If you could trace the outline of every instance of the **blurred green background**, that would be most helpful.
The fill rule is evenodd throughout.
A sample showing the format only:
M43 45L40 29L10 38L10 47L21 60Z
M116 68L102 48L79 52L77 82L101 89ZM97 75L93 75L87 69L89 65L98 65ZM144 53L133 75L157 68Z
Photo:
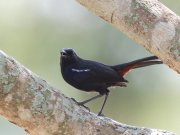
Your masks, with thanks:
M67 47L74 48L79 55L86 59L91 59L110 65L121 63L151 55L142 47L135 43L113 27L80 5L74 0L7 0L0 0L0 49L13 57L42 78L46 80L53 86L59 88L66 96L73 97L79 101L86 99L94 95L96 93L87 93L79 91L65 83L61 76L59 68L59 49ZM126 77L130 82L127 88L117 88L112 90L104 110L105 115L117 121L132 125L155 128L168 130L180 134L180 76L165 65L159 65L133 71ZM0 135L25 135L26 133L21 129L10 123L2 117L0 117ZM160 0L171 9L178 14L180 14L180 0ZM92 111L96 113L98 112L102 104L103 99L102 98L88 104Z

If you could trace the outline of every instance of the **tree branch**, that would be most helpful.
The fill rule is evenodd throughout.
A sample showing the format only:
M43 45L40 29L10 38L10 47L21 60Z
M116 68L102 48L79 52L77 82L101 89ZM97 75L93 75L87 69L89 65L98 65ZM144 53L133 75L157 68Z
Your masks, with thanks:
M179 73L180 73L180 17L170 10L157 0L76 0L80 3L92 11L97 15L116 27L121 31L125 33L129 37L138 43L144 46L147 50L156 55L165 63L173 69Z
M112 120L106 117L98 117L97 115L90 112L83 107L77 105L74 101L70 99L65 96L55 88L51 86L45 81L41 79L36 75L24 67L12 58L8 56L0 50L0 114L5 117L11 122L25 129L25 131L32 135L90 135L153 135L157 134L162 135L175 135L169 132L160 130L145 128L141 128L125 125Z

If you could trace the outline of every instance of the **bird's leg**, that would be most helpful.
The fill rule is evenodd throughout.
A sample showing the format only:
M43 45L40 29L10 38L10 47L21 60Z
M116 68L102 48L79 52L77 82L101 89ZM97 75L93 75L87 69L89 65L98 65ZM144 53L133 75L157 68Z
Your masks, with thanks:
M81 106L82 106L88 110L89 111L91 110L86 106L82 104L81 105L81 101L80 103L78 102L73 98L71 98L74 102Z
M87 100L81 102L77 102L74 98L70 98L79 105L84 107L88 110L90 111L90 110L87 106L83 105L91 101L103 96L104 95L99 94L99 95L93 97Z
M105 98L102 106L100 112L99 110L98 116L103 116L102 112L106 102L109 94L109 92L108 92L105 94Z
M99 94L99 95L93 97L87 100L80 102L78 102L79 105L83 105L91 101L103 96L104 95Z

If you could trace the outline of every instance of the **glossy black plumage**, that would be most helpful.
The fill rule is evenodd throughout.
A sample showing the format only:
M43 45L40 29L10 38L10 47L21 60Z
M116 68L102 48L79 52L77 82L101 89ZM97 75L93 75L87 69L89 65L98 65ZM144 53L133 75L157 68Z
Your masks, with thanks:
M84 104L103 95L105 95L105 99L102 107L98 115L101 115L104 106L109 92L108 87L115 86L126 87L126 84L128 81L124 79L124 75L129 71L132 69L138 68L151 65L157 64L161 64L162 62L156 59L159 59L155 56L153 56L126 63L118 65L112 66L105 65L94 61L86 60L85 60L81 58L75 53L73 49L62 49L61 52L60 62L61 72L63 77L65 81L74 87L80 90L88 92L93 91L95 91L99 93L99 95L80 103L80 104Z

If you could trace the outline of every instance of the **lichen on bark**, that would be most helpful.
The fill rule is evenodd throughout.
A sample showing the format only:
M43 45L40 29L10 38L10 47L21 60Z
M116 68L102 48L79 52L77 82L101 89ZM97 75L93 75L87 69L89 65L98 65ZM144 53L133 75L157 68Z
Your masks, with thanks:
M174 134L166 131L152 129L142 128L130 126L116 122L106 117L98 117L97 115L90 112L83 107L77 105L77 103L63 95L61 92L51 86L45 81L41 79L36 75L24 67L12 58L8 56L0 50L0 114L5 117L11 122L25 129L26 132L32 135L57 135L61 134L74 135L107 135L111 134L122 135L135 135L137 134L152 135L152 133L159 134L168 135L172 135Z
M153 54L159 57L163 62L176 71L180 74L180 30L179 32L180 26L180 17L161 3L160 1L156 0L111 0L113 1L107 0L102 0L98 1L94 0L76 0L80 3L92 11L98 16L102 18L123 32L129 37L144 47Z

